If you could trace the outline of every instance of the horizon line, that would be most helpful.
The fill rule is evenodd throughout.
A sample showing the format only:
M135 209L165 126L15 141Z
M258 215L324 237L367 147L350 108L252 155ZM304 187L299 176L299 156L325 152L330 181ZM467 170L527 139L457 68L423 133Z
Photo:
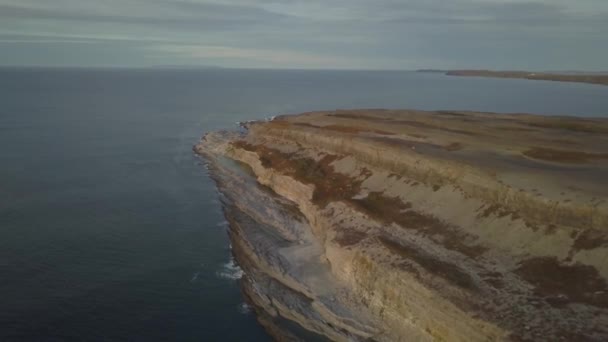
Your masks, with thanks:
M494 69L490 68L422 68L407 69L389 68L384 69L380 68L324 68L320 67L316 68L302 67L242 67L203 65L161 65L139 66L102 66L54 65L0 65L0 69L102 69L106 70L111 69L125 70L129 69L134 70L236 70L297 71L382 71L405 72L430 72L441 73L453 71L488 71L511 72L517 71L522 72L557 73L608 73L608 69L602 70L575 70L571 69L555 70L541 70L516 68L508 69L498 68Z

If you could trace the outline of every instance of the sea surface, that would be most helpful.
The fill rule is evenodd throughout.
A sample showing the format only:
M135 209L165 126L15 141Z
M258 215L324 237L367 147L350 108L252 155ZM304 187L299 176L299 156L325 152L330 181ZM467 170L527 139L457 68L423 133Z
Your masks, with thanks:
M205 131L236 128L235 122L282 114L325 109L380 108L450 109L507 112L527 112L554 115L608 116L608 87L586 84L483 78L461 78L429 73L361 71L331 71L95 69L0 69L0 341L265 341L269 339L243 300L238 285L241 270L232 262L225 223L214 185L207 175L203 161L192 154L191 147Z

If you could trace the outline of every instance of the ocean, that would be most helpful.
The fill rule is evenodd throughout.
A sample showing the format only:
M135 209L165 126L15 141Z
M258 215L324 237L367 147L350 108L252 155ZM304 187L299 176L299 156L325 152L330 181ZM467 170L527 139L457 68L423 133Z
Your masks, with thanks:
M265 341L269 339L245 303L238 287L239 267L232 262L225 221L213 182L209 178L203 162L190 149L205 131L236 128L235 122L314 110L360 108L398 108L488 111L608 117L608 87L585 84L502 79L449 77L440 74L397 71L210 70L4 68L0 70L0 341Z

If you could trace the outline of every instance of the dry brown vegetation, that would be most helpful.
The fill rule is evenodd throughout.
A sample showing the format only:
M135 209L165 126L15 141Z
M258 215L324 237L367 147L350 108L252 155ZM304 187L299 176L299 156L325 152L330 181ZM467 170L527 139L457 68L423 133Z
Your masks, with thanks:
M335 172L333 168L330 164L338 158L338 156L327 154L318 162L313 159L299 156L295 153L285 153L275 149L269 148L263 145L253 145L244 141L237 141L232 144L238 148L257 153L263 166L292 177L297 180L305 184L310 184L315 186L312 199L315 204L323 208L330 202L340 200L349 199L358 194L363 180L358 180L343 174Z
M356 119L361 121L365 121L378 122L387 124L403 126L407 126L412 128L425 129L437 130L441 131L454 133L468 135L481 135L478 133L474 132L451 127L449 127L449 123L445 125L440 126L424 122L413 120L395 119L391 118L375 117L366 116L362 115L344 114L337 113L329 116L340 118ZM461 121L463 120L454 120L454 122ZM412 134L406 132L406 134Z
M293 124L297 126L308 127L318 129L334 131L338 132L351 134L368 133L374 133L384 135L394 135L394 133L382 130L365 128L358 127L352 126L336 125L318 126L307 123L301 122L297 122Z
M495 215L496 217L501 218L506 216L511 215L513 219L518 219L519 217L516 213L508 210L496 204L491 204L493 205L488 205L482 212L477 215L478 218L487 218L491 216L491 215Z
M336 117L341 118L347 118L361 120L373 121L377 121L386 120L386 118L370 116L360 115L360 114L340 113L335 113L333 114L328 114L328 116Z
M565 145L572 145L570 146L578 145L578 143L572 140L564 139L553 139L549 141L552 142Z
M333 125L329 125L327 126L323 126L322 128L324 129L341 132L346 133L358 134L359 133L369 133L367 132L374 133L384 135L393 135L395 134L387 131L374 129L368 129L357 127L349 126Z
M441 244L451 250L457 251L470 257L475 257L480 255L486 251L486 248L479 246L470 246L464 242L468 237L464 234L457 231L444 222L431 215L411 210L411 203L403 203L398 197L388 197L378 192L372 192L366 198L360 199L352 199L348 202L356 208L370 217L386 224L395 223L405 228L417 230L432 238L436 242Z
M379 142L385 145L400 148L404 148L414 150L418 147L428 147L436 149L441 149L452 152L460 150L464 148L464 144L457 142L453 142L447 145L438 145L430 143L424 142L420 142L406 139L389 137L370 137L367 139L374 141Z
M386 223L395 222L399 221L399 218L402 212L412 207L410 203L405 203L397 197L388 197L379 192L370 192L368 196L362 199L353 199L352 201L358 209L362 209L368 216L373 215L377 217Z
M415 133L405 133L405 134L415 138L422 139L426 139L429 137L426 135L419 134Z
M608 287L604 279L600 277L595 267L580 264L568 265L561 264L555 257L536 257L522 262L516 271L519 275L534 286L537 294L545 297L550 304L560 306L570 302L579 302L601 307L608 307Z
M332 155L326 155L318 162L310 158L299 157L294 153L286 153L260 145L253 145L243 141L238 141L233 143L236 147L257 153L264 167L273 169L306 184L310 184L315 186L312 199L315 204L322 208L332 201L343 201L349 203L368 216L385 223L395 223L403 227L420 231L436 240L447 248L474 258L487 250L482 246L470 246L465 243L467 236L457 231L442 221L430 215L411 210L411 204L402 202L399 198L388 197L378 192L373 192L363 199L351 199L360 192L362 181L334 171L330 164L339 157Z
M462 143L457 142L453 142L443 147L445 150L450 151L455 151L460 150L464 147Z
M282 120L277 119L264 123L268 126L276 128L285 128L291 126L291 124L289 121L285 120Z
M594 229L590 229L581 233L576 239L572 247L573 251L588 250L594 249L600 247L604 245L608 245L608 237L599 230Z
M391 146L401 148L414 149L416 145L418 142L413 141L409 140L389 137L371 137L368 139L375 141Z
M468 114L460 113L461 112L447 111L440 110L436 112L441 114L451 116L466 117L467 115Z
M533 147L523 152L524 155L531 158L547 161L562 163L572 163L570 164L584 163L595 160L604 159L608 159L608 154L604 153L601 154L576 151L558 150L541 147Z
M450 122L446 123L446 125L438 125L426 123L418 121L410 120L392 120L388 119L387 121L391 124L408 126L416 128L437 130L442 131L455 133L459 134L470 135L479 135L479 134L471 131L454 128L450 126Z
M333 241L342 247L346 247L354 245L358 243L364 239L369 235L363 232L357 231L353 229L339 229L336 236Z
M597 122L591 121L586 121L581 119L561 118L553 118L550 120L538 121L534 121L526 123L528 125L534 127L554 129L564 130L568 131L584 133L591 133L608 134L608 128L604 123L604 125Z
M467 274L454 264L443 261L412 247L403 245L388 238L380 235L379 239L380 243L392 253L399 256L407 261L412 261L419 265L428 272L434 275L442 278L455 285L465 289L472 290L476 288L475 284L470 275Z

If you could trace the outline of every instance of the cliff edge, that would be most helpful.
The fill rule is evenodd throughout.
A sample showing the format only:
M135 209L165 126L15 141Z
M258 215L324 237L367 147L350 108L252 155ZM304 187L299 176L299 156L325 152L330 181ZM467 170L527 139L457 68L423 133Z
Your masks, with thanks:
M247 123L245 131L207 133L193 149L207 160L211 176L216 180L230 228L229 232L234 256L246 274L241 281L244 294L256 310L259 320L277 340L392 341L491 341L502 340L601 341L608 340L608 120L580 118L450 111L427 112L410 110L340 110L279 117L271 121Z

